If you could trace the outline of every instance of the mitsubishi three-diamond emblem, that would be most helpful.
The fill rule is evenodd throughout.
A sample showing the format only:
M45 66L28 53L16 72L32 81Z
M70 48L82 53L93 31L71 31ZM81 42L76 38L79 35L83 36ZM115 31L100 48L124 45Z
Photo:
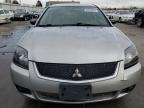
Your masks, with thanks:
M82 74L80 73L78 68L76 68L75 71L72 76L74 78L81 78L82 76Z

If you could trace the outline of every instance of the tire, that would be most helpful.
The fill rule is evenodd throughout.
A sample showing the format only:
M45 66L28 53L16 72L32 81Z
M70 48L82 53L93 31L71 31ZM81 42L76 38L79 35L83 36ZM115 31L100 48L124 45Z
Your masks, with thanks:
M24 21L28 21L30 19L28 17L24 17Z
M142 27L143 25L143 19L142 18L138 18L136 22L137 27Z
M120 24L122 22L122 18L120 16L119 21Z

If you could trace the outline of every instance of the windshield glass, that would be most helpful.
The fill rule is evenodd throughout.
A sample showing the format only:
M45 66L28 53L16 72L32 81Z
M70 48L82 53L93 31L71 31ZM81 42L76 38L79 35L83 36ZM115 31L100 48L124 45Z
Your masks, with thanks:
M4 14L4 11L2 10L0 10L0 14Z
M130 12L128 11L121 11L118 13L123 14L130 14Z
M5 14L8 14L10 12L8 10L4 10Z
M17 13L26 13L26 10L22 9L18 9L14 12Z
M51 26L53 25L58 26L62 25L63 26L73 26L71 25L76 26L110 26L110 24L106 18L98 8L94 7L90 6L92 7L82 6L74 6L66 7L68 6L63 6L61 7L52 7L48 9L47 10L37 25L38 26Z

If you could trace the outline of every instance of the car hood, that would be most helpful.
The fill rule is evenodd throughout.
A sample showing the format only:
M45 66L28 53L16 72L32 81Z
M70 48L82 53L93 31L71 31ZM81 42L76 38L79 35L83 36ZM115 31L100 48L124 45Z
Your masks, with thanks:
M119 61L124 59L124 50L133 43L119 30L115 27L49 27L43 28L39 27L35 27L26 33L19 43L19 47L20 46L28 50L28 55L30 60L39 62L60 63L77 63L75 64L84 63L91 63L110 62Z

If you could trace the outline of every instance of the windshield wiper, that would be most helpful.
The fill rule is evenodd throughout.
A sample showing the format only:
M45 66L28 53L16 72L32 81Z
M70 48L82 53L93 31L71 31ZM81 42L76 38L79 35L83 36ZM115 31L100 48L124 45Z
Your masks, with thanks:
M53 27L58 26L101 26L103 25L90 24L84 23L78 22L80 23L70 24L66 24L54 25L50 24L40 25L37 26L41 27L48 27L55 26Z
M73 24L71 25L75 26L100 26L95 24L90 24L78 22L79 23Z
M38 25L38 27L50 27L63 26L70 26L72 24L63 24L57 25L49 24L46 24L42 25Z
M105 27L109 25L104 25L92 24L84 23L78 22L80 23L72 24L68 24L64 26L96 26Z
M44 25L38 25L38 27L44 27L55 26L51 24L46 24Z
M66 24L56 25L57 26L98 26L100 25L91 24L83 23L79 22L79 23L70 24Z

